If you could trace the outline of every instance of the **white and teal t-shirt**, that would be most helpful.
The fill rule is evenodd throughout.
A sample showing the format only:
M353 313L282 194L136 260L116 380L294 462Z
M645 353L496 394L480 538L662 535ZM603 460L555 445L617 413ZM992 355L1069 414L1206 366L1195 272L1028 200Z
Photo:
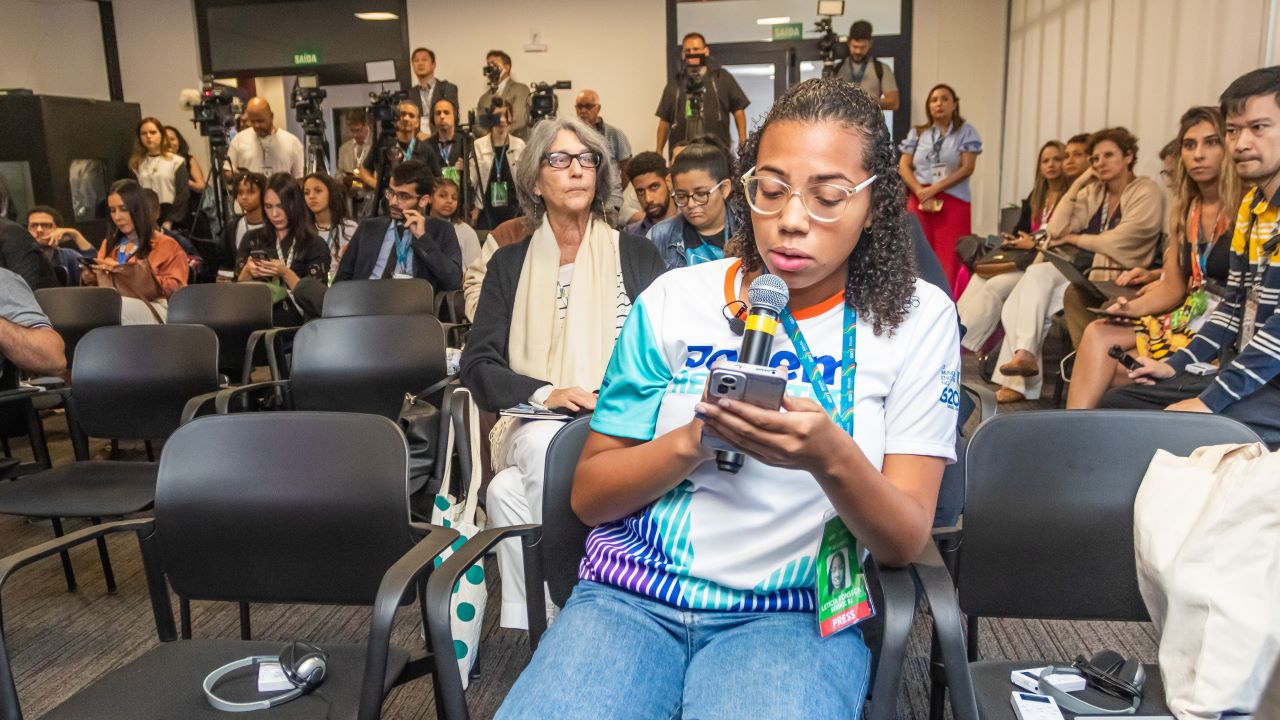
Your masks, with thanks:
M814 610L815 561L825 514L833 506L812 476L802 471L774 468L748 458L738 474L722 473L708 460L669 493L634 515L594 528L588 539L579 577L645 595L679 608L739 611ZM690 421L712 364L721 358L735 360L743 339L730 330L721 309L737 296L742 274L740 261L728 259L670 271L657 278L635 303L615 347L590 427L597 432L646 442ZM959 359L958 319L952 301L935 286L918 281L909 315L893 334L875 335L870 323L858 323L854 439L871 463L880 468L885 454L927 455L953 460L958 405ZM838 294L818 305L793 312L834 394L840 386L843 297ZM788 394L812 397L788 336L779 328L770 365L789 367Z

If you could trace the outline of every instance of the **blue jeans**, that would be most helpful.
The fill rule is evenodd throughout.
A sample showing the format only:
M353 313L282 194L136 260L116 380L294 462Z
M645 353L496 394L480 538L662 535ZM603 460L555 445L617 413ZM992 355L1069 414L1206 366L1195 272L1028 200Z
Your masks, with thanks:
M756 717L857 719L866 695L870 671L870 653L856 627L822 640L813 613L686 611L606 585L581 581L495 716L497 720L516 718L621 718L653 720Z

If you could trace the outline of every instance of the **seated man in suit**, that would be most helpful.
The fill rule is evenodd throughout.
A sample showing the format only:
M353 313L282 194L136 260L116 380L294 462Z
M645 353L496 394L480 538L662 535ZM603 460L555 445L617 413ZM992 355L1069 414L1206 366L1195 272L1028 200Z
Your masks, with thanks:
M453 227L448 221L427 217L426 212L434 186L434 178L428 166L416 160L408 160L397 165L391 174L386 195L390 215L372 217L362 220L350 241L341 261L333 282L356 279L405 278L417 277L428 280L437 293L459 289L462 282L461 250Z

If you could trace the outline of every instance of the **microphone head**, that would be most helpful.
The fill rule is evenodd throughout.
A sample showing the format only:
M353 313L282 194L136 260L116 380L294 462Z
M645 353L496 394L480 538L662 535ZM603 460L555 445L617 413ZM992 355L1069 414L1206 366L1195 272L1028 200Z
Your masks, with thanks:
M783 280L773 274L763 274L752 282L748 290L748 302L753 310L757 308L770 310L776 313L781 313L789 301L789 289Z
M179 105L181 110L186 111L190 111L203 100L200 91L192 88L188 88L181 91L179 97Z

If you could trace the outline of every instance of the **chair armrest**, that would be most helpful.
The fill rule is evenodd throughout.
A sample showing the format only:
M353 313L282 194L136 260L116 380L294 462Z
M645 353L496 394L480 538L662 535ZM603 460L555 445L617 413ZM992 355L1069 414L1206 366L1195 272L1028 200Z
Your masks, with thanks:
M871 704L864 716L869 720L893 720L896 716L896 705L899 697L906 655L912 623L915 615L917 592L911 567L897 568L881 565L871 558L872 566L870 573L881 591L882 603L878 611L883 624L883 634L871 698Z
M958 605L955 586L936 546L930 541L911 567L928 603L936 641L941 651L948 690L954 720L979 720L976 696L969 668L961 613Z
M291 337L297 333L300 327L294 327L274 328L268 331L266 342L268 362L272 378L276 380L282 380L288 377L288 368L284 367L283 358L283 353L278 354L277 350L282 339L286 337Z
M67 386L67 382L62 377L54 376L39 376L41 377L29 378L28 383L33 386L48 390L57 389Z
M983 386L977 383L969 382L962 382L961 386L964 391L968 392L976 398L978 407L980 424L998 413L998 403L994 392Z
M45 388L29 386L20 386L9 390L0 391L0 403L4 403L28 400L35 396L44 394L47 392L57 392L54 390L46 390Z
M472 326L472 322L442 323L442 326L445 331L446 343L451 347L461 346L460 340L466 330Z
M434 570L428 580L426 592L428 631L431 646L436 656L435 680L439 693L436 698L437 707L444 710L443 716L452 720L467 720L468 714L461 675L453 653L454 640L450 626L452 593L455 584L467 569L482 559L486 552L499 542L509 538L522 537L526 548L541 537L541 525L518 525L485 530L475 535ZM535 573L538 577L538 599L542 598L540 573Z
M212 400L214 400L223 390L219 390L198 395L190 398L184 406L180 419L180 425L184 425L195 417L196 413Z
M391 632L396 613L407 590L426 572L430 571L436 558L460 536L456 530L432 527L425 537L389 568L382 578L373 607L357 720L377 720L381 715L387 659ZM443 657L445 666L451 665L457 674L457 664L452 661L452 644L445 650L436 648L434 654L437 665ZM448 624L448 608L446 604L444 620Z
M278 394L290 385L289 381L272 380L249 384L221 390L216 393L215 402L215 413L220 414L228 414L231 400L236 397L269 388L275 388Z
M250 334L246 344L246 351L240 384L250 384L252 372L254 366L253 361L257 346L275 330L275 328L255 330Z

